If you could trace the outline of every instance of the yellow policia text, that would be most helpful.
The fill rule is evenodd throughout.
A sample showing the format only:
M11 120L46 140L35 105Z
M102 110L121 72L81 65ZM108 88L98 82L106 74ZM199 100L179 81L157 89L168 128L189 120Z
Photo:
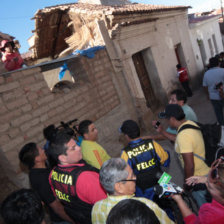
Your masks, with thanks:
M134 148L127 152L129 158L131 159L132 157L136 157L138 155L142 153L153 149L154 148L152 143L146 143L148 144L144 144L138 147Z
M57 196L60 200L64 200L68 202L70 202L69 195L66 194L61 192L62 191L60 191L56 189L55 188L55 192Z
M53 170L51 178L55 181L57 181L64 184L71 185L73 184L73 180L71 175L56 173L58 172L54 171Z

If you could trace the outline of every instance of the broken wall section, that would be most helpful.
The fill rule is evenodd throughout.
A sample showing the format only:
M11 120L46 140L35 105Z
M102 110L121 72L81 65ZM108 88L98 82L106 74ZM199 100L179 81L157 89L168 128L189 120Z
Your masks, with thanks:
M44 127L50 124L58 125L62 121L67 121L76 118L80 121L84 119L90 119L96 122L99 133L99 141L108 152L113 156L118 156L122 147L118 140L119 135L118 129L124 119L129 118L134 118L135 112L135 108L129 104L124 103L124 101L130 102L131 100L125 87L125 83L122 83L122 79L115 74L108 56L106 50L102 50L97 52L93 59L89 59L85 57L79 57L68 60L68 65L75 79L75 83L63 89L56 89L55 93L52 93L47 85L43 75L44 71L56 69L58 65L52 62L38 67L34 67L0 75L0 100L1 104L0 111L0 154L1 152L0 162L10 178L19 186L27 186L28 180L21 171L18 158L18 153L22 146L27 143L33 141L43 146L45 141L42 132Z

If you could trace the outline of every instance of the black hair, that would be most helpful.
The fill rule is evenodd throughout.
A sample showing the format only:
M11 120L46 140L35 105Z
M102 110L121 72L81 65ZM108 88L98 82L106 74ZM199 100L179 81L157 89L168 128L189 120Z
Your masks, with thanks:
M127 134L130 139L133 139L141 137L140 136L140 128L136 129L138 128L134 129L133 128L132 132L128 133Z
M126 199L121 201L116 205L112 208L107 218L106 224L136 224L134 223L141 224L158 224L160 223L157 217L153 211L145 204L137 200L131 199Z
M128 120L124 121L120 129L121 129L121 132L127 135L130 139L134 139L140 137L140 128L138 124L133 120Z
M10 41L5 44L5 45L9 43L11 46L13 50L15 48L15 44L14 41ZM4 52L5 52L5 47L1 48L1 51Z
M88 127L93 123L91 120L82 120L84 121L80 122L78 129L78 132L83 138L85 133L86 135L89 131Z
M57 131L58 130L54 127L56 126L52 124L43 129L43 134L46 140L50 141L50 143L55 136Z
M171 93L171 95L176 95L177 100L179 101L183 100L184 101L184 105L187 101L187 95L186 94L183 90L179 89L175 89L177 90L173 90Z
M186 115L185 117L185 114L178 114L180 115L175 117L173 116L177 121L183 121L181 120L185 119Z
M177 64L176 67L178 69L180 69L181 68L181 64Z
M209 64L210 68L211 68L219 66L219 59L215 57L213 57L209 59Z
M67 134L65 130L61 130L56 133L55 137L50 144L48 151L49 156L54 160L58 162L59 161L58 159L59 155L63 155L62 154L66 155L67 148L66 144L72 139L72 136Z
M222 58L224 56L224 52L221 52L220 55Z
M17 191L16 191L9 195L7 197L3 202L1 206L1 214L5 224L39 224L43 221L44 217L44 212L40 198L38 196L33 190L29 189L21 189Z
M39 155L38 149L36 143L31 142L23 146L19 153L19 158L21 162L22 163L28 167L30 169L32 169L35 164L35 157Z

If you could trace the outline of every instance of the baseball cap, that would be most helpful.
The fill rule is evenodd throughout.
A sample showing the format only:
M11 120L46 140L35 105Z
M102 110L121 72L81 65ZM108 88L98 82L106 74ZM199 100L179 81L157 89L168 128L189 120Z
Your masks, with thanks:
M183 111L182 107L177 104L168 104L166 107L164 112L160 112L158 115L159 118L161 119L173 117L177 119L178 120L184 119L185 117L184 111Z
M120 133L123 133L129 135L127 136L132 136L136 134L136 133L140 133L140 129L138 125L135 121L131 120L127 120L125 121L124 121L119 129Z

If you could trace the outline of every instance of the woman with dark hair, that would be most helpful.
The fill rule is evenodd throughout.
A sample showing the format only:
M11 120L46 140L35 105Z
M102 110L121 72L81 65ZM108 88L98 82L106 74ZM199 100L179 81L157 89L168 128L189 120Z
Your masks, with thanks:
M15 50L15 45L13 41L6 40L2 40L1 43L0 49L2 54L2 59L1 59L4 64L6 69L9 71L11 71L22 68L22 66L24 63L24 62L20 54L16 51Z
M172 197L177 203L179 207L184 218L185 224L218 224L223 223L224 217L224 157L220 157L220 159L216 160L212 165L208 176L194 176L187 179L187 184L192 185L200 183L205 183L212 197L212 203L206 203L201 206L197 216L191 211L185 203L180 195L173 195Z
M158 224L160 223L154 212L147 206L143 203L137 200L131 199L125 199L120 202L115 206L112 208L109 214L107 219L106 224Z

